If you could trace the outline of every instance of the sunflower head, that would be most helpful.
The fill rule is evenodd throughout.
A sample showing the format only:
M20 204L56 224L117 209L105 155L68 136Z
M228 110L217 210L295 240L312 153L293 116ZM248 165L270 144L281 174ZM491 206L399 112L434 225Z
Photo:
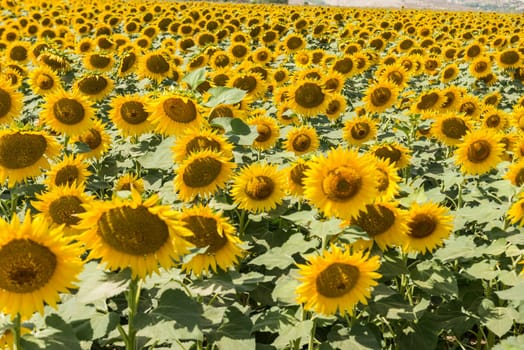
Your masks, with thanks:
M385 111L395 103L397 99L399 92L398 86L394 83L388 80L386 81L380 82L369 87L366 92L364 99L367 111L379 113Z
M463 142L459 144L456 153L456 164L460 166L462 172L469 174L476 175L485 173L496 167L497 164L501 161L504 150L504 146L501 142L501 135L494 130L485 128L470 132L463 138Z

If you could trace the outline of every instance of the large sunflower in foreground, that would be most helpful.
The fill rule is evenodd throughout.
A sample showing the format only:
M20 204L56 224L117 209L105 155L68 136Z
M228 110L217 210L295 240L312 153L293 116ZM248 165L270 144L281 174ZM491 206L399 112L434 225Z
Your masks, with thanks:
M443 245L443 241L449 237L453 228L452 217L449 213L449 209L432 202L427 202L423 204L414 203L408 211L407 223L408 227L407 234L407 238L404 243L403 250L407 252L418 252L423 253L432 251L439 246Z
M336 216L343 219L349 219L354 216L368 204L372 203L378 194L378 179L373 159L368 155L359 155L356 151L340 148L330 150L326 155L314 157L309 163L310 168L305 172L304 185L304 197L323 212L327 216Z
M67 92L59 89L57 93L46 95L46 103L42 112L41 117L42 122L55 132L64 134L70 136L76 136L88 131L93 124L94 116L94 111L89 100L77 92Z
M239 171L235 176L233 180L233 184L230 192L235 203L239 208L255 212L262 212L271 210L281 203L284 195L285 181L283 173L278 170L276 165L266 164L252 163Z
M117 127L124 137L131 136L138 136L142 134L147 133L153 130L153 125L149 119L150 114L147 110L147 106L149 102L149 98L145 96L135 95L125 95L123 96L117 96L111 100L111 105L112 109L109 114L113 124Z
M46 221L41 218L31 219L31 213L27 211L22 224L15 214L9 224L0 218L0 311L13 317L20 313L22 319L29 319L35 311L44 314L44 304L55 307L60 300L60 293L68 293L70 288L75 288L76 277L81 271L83 266L80 257L83 251L75 244L71 244L63 237L61 228L49 229Z
M404 210L398 208L395 202L379 202L366 205L365 209L360 211L358 215L351 220L350 223L359 227L372 239L377 243L381 250L385 251L388 247L399 246L403 245L406 238L406 232L408 228L406 224L406 214Z
M180 220L188 230L192 231L192 235L185 238L199 249L207 248L204 252L193 255L186 261L182 264L182 269L186 271L190 271L196 275L206 274L211 270L216 273L218 268L225 270L237 263L244 250L240 247L241 241L235 234L235 228L220 213L214 212L211 208L199 205L199 206L184 209L180 216Z
M210 196L220 188L224 187L226 183L232 174L235 167L235 163L231 162L228 158L218 153L208 150L204 150L189 155L180 165L177 170L177 174L174 180L175 191L178 191L178 196L184 201L190 201L198 195L205 197Z
M57 141L46 133L41 131L0 130L0 182L3 183L7 178L9 187L12 187L16 182L20 182L32 177L40 175L42 169L48 169L50 165L48 160L57 157L60 152L60 146Z
M18 117L22 110L23 106L22 98L23 98L22 94L16 91L4 77L0 77L0 125L8 124L14 119Z
M31 205L40 212L35 217L41 216L48 222L50 227L53 228L62 226L63 234L66 236L78 234L79 232L73 227L80 221L76 214L85 212L83 205L88 203L94 198L86 193L84 185L71 184L62 186L54 187L48 191L36 195L36 201L32 201Z
M194 99L176 94L168 94L159 98L151 103L148 110L151 114L150 119L155 126L157 132L167 135L181 135L188 127L200 127L202 120L199 105Z
M501 162L504 151L504 146L501 141L501 135L492 129L480 129L469 133L464 137L463 142L459 144L455 152L455 162L461 169L463 173L474 175L484 174L497 166Z
M88 259L99 259L111 270L130 268L133 278L139 277L143 278L159 270L159 265L166 269L170 268L182 255L187 253L191 244L183 238L192 235L178 219L178 213L174 211L168 206L160 205L158 195L153 195L144 201L138 192L131 190L132 197L128 199L115 197L110 201L94 201L84 206L86 212L78 214L80 221L76 228L82 232L78 237L79 241L83 242L89 252Z
M355 307L359 302L365 305L371 296L372 287L376 286L381 275L377 271L380 266L379 256L370 257L361 251L351 253L348 247L344 249L332 245L331 251L325 250L321 256L312 256L307 259L307 264L298 264L300 277L297 277L301 283L296 289L297 302L304 304L304 309L327 315L339 313L352 315Z

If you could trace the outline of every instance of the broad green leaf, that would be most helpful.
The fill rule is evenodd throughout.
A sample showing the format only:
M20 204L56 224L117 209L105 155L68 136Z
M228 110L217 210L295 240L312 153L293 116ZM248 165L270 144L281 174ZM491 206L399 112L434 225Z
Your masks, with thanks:
M194 90L202 83L206 80L206 69L207 68L204 67L197 69L187 74L183 77L182 81L188 84L192 90Z
M45 349L54 350L61 350L65 349L76 350L81 350L79 339L76 338L74 330L71 325L67 323L57 314L52 314L45 317L46 329L37 335L41 339L45 342Z
M438 341L438 335L440 331L440 326L436 325L430 320L423 317L417 324L412 325L412 331L406 334L398 334L399 346L400 349L435 349Z
M275 287L272 293L273 300L277 302L287 304L296 305L296 298L295 289L299 286L300 282L295 278L288 275L282 275L275 283Z
M400 256L396 255L389 254L385 254L383 257L383 261L381 264L379 272L381 273L384 278L390 278L399 276L403 274L408 274L409 272L408 267L407 269L406 263Z
M413 307L408 304L399 293L385 298L382 298L378 300L370 301L367 307L368 311L373 315L380 315L386 317L386 319L395 320L403 319L410 320L415 320L416 318L415 314L413 311Z
M452 236L451 238L445 241L445 246L439 249L435 252L434 257L444 262L453 260L458 259L466 259L481 256L482 252L477 246L474 241L474 237L470 236Z
M197 328L202 319L203 308L201 304L189 297L187 294L180 290L167 290L161 295L157 306L151 313L152 315L164 320L172 320L176 321L178 326L186 327L190 330Z
M168 137L161 142L154 151L149 151L145 154L137 158L137 161L146 169L157 169L168 170L173 167L173 155L171 149L174 143L175 137Z
M498 295L499 298L506 300L524 301L524 282L522 282L512 287L502 291L498 291L494 292Z
M310 227L310 234L321 238L337 234L344 230L340 226L342 220L336 218L332 218L325 221L321 221L315 220L311 222Z
M250 126L246 124L239 118L234 118L220 117L212 120L212 125L220 127L224 129L225 133L231 143L238 145L251 145L258 136L258 132L256 130L256 126Z
M118 273L107 273L99 266L97 262L92 261L84 265L84 271L79 275L80 287L76 297L78 301L87 304L102 301L119 294L127 290L129 285L130 277L129 269Z
M305 321L300 321L294 325L290 325L283 328L280 332L278 336L271 345L275 346L278 349L283 349L287 347L294 342L298 340L298 348L300 348L304 345L308 343L311 334L311 330L313 326L313 320L307 320Z
M424 290L430 295L436 295L440 296L445 295L454 296L458 296L458 287L456 279L452 271L436 263L436 261L431 261L427 260L417 264L416 268L411 271L411 276L414 283L419 287Z
M235 339L249 339L251 335L251 330L253 326L253 323L245 309L241 306L237 304L229 307L224 316L224 321L221 326L217 330L218 334Z
M211 96L208 101L204 105L207 107L214 107L220 104L227 104L232 105L240 102L246 96L246 91L236 88L218 86L212 88L207 91Z
M333 346L333 349L340 349L369 350L380 349L380 344L376 337L373 334L369 327L358 325L353 326L350 328L344 325L336 324L329 333L327 337L329 344Z
M256 350L256 342L254 338L246 339L235 339L227 337L222 337L219 341L215 343L215 344L219 350L229 350L233 349L252 350Z
M480 279L491 280L497 277L498 273L495 269L496 261L488 261L484 260L474 264L470 267L465 270L467 274L475 278Z
M288 307L288 309L273 307L272 308L260 314L258 314L259 316L255 318L253 327L251 332L270 332L275 333L284 327L293 324L297 321L294 316L290 312Z
M499 337L503 337L512 327L515 316L516 311L510 308L502 307L496 307L491 309L488 315L485 319L484 325Z
M493 350L521 350L523 349L524 339L524 335L520 335L516 336L513 336L506 338L502 340L491 349Z

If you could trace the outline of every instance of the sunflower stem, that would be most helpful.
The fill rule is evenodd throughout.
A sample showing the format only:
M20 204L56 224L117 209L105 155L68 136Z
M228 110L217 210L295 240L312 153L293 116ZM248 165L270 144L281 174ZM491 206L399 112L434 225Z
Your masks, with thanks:
M132 278L129 285L129 289L126 294L126 298L128 305L129 310L128 319L128 328L127 335L123 336L126 347L126 350L136 350L136 335L137 331L134 327L134 322L138 307L140 296L141 287L140 286L140 278Z
M312 322L313 322L310 334L310 336L308 344L308 350L313 350L314 348L315 341L315 337L317 322L316 323L317 318L316 317L312 317Z
M19 314L18 312L13 321L13 325L12 329L13 335L13 350L20 350L22 349L21 344L21 319L20 312Z

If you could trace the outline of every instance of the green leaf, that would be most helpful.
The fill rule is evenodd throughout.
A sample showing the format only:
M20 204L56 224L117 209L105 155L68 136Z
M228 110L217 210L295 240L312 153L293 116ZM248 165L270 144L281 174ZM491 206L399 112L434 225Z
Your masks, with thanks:
M206 80L206 69L207 68L204 67L197 69L187 74L183 77L182 82L184 82L188 84L192 90L194 90L202 83Z
M256 350L256 342L254 338L248 339L235 339L226 337L222 337L219 341L215 343L215 344L219 350L241 349L244 350Z
M51 314L45 318L45 321L47 328L37 336L45 341L45 350L61 350L65 349L76 350L81 350L80 343L75 334L74 329L57 314Z
M393 320L394 319L400 319L415 320L416 317L413 311L413 307L408 304L399 294L395 294L388 297L373 301L369 302L367 308L371 314L384 316L385 318Z
M256 126L250 126L246 124L239 118L234 118L220 117L212 120L212 125L220 127L225 130L225 134L228 138L230 142L234 144L241 145L252 145L254 141L258 136L258 132L256 130Z
M255 319L253 327L251 332L269 332L276 333L284 327L294 324L296 321L295 317L291 313L289 308L284 308L272 307L271 309L267 310L262 313Z
M484 322L485 326L499 337L503 337L512 327L515 316L516 311L510 308L502 307L496 307L488 311L489 313Z
M496 261L488 261L484 260L474 264L470 267L465 270L467 274L475 278L480 279L491 280L497 277L498 273L495 269Z
M365 350L381 349L380 344L369 328L364 326L358 325L353 326L349 329L346 325L335 324L327 337L329 344L333 346L333 348L338 349Z
M379 272L381 273L384 278L390 278L399 276L403 274L408 274L409 272L408 267L407 269L406 263L400 256L396 255L389 254L385 254L383 257L383 261L381 264Z
M430 295L436 295L440 296L445 295L454 296L458 296L458 287L456 279L453 272L438 264L436 261L427 260L417 264L416 268L411 271L411 276L414 283Z
M211 96L208 101L204 104L206 107L210 107L212 108L218 105L223 104L227 104L232 105L240 102L246 96L246 91L236 88L218 86L212 88L207 91Z
M173 167L173 156L171 148L174 143L174 137L168 137L161 142L156 148L153 152L149 151L145 154L137 158L137 161L146 169L157 169L168 170Z
M332 218L325 221L321 221L315 220L311 222L310 229L310 234L321 238L337 234L344 230L340 226L342 220L336 218Z
M299 286L300 282L295 278L288 275L283 275L279 277L275 283L275 287L272 293L272 298L277 302L287 304L296 305L296 298L295 289Z
M498 295L499 298L506 300L524 301L524 282L522 282L510 288L502 291L498 291L494 292Z
M522 344L524 344L524 335L520 335L516 336L512 336L505 339L501 340L501 342L493 347L492 350L522 350L523 348Z
M161 296L158 302L158 306L152 311L152 315L164 320L173 320L177 322L177 324L190 330L197 328L202 319L203 308L201 304L191 298L181 290L175 290L171 289L164 292Z
M412 330L406 334L398 334L400 349L435 349L437 345L438 339L438 334L440 331L440 326L436 325L427 318L423 317L417 324L412 325Z
M217 332L223 336L236 339L249 339L251 334L251 330L253 326L252 322L246 311L239 309L240 305L236 306L234 305L229 307L224 316L224 321L220 327L218 328Z
M293 341L298 341L299 345L298 348L300 348L304 345L308 343L313 325L313 320L307 320L305 321L301 321L295 324L284 327L272 344L274 346L278 349L283 349L289 346Z
M454 236L445 242L445 246L439 249L435 252L434 257L444 262L453 260L458 259L465 259L482 256L482 252L477 246L474 241L474 237L470 236Z
M97 262L92 261L84 265L84 271L79 275L80 287L76 297L79 302L87 304L102 301L119 294L128 289L130 278L129 269L118 273L105 273L100 267Z

